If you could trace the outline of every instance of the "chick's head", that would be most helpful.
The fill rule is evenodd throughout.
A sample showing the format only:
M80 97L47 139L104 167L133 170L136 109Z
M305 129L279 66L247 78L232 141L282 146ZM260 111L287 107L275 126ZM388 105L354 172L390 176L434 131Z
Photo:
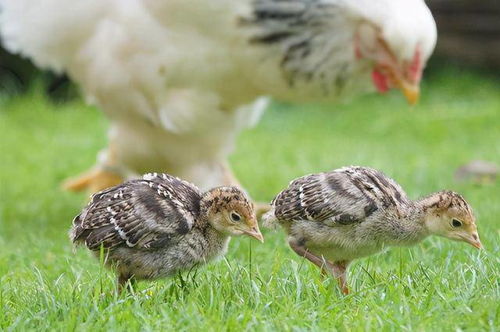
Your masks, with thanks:
M466 200L460 194L450 191L443 191L434 194L425 199L426 203L425 209L426 213L425 220L426 225L431 234L442 236L453 240L466 242L479 249L482 248L478 233L474 215L472 209Z
M206 217L208 221L214 228L223 233L234 236L245 235L252 236L263 243L263 237L259 229L253 203L243 191L235 187L217 187L204 194L201 204L202 213L206 213Z

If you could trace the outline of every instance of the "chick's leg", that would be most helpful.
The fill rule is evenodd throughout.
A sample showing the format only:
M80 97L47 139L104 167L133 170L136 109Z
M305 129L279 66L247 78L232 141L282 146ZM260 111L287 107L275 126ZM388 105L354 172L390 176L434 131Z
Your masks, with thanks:
M347 268L350 262L351 261L337 261L332 264L332 272L333 274L337 279L339 283L339 286L342 291L342 293L346 295L349 294L349 290L347 282Z
M125 290L127 290L132 293L134 289L136 283L136 279L132 275L124 273L120 273L118 276L117 280L118 290L118 294L120 294Z
M343 294L349 294L349 291L347 283L347 267L350 262L348 261L340 261L333 263L324 259L324 258L313 254L306 248L298 243L294 240L290 240L289 243L290 247L300 256L304 257L320 268L323 275L327 274L328 269L334 277L338 280L340 288Z
M322 274L326 274L327 272L327 268L331 270L333 267L330 263L323 258L316 255L310 252L307 248L293 240L290 240L289 243L290 246L298 255L307 259L321 269Z

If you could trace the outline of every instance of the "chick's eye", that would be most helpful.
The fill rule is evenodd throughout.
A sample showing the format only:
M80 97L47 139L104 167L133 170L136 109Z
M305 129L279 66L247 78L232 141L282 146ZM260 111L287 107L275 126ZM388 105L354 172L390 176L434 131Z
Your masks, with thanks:
M452 222L452 226L454 227L458 227L462 226L462 222L456 219L453 219Z
M235 212L231 212L230 215L231 220L235 222L237 222L241 220L241 216Z

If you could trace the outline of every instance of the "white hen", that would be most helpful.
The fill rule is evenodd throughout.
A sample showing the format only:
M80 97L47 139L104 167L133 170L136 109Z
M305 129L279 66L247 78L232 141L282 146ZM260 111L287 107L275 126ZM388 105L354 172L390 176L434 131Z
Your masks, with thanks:
M112 0L85 0L79 1L57 0L1 0L1 36L9 49L27 56L39 66L65 72L80 86L90 102L99 106L110 119L109 147L101 153L96 169L70 184L73 189L87 187L94 191L138 174L154 170L167 172L189 180L204 188L232 181L225 164L238 132L257 121L267 102L258 96L269 96L281 100L295 102L323 99L332 100L374 87L383 92L393 87L400 88L412 104L418 97L418 88L423 68L435 45L436 37L435 23L423 0Z

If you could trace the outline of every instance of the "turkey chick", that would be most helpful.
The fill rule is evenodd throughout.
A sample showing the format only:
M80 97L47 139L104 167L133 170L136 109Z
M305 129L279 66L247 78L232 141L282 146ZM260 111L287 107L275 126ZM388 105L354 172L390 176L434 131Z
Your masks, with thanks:
M272 208L263 218L267 225L280 224L287 233L290 247L299 255L304 257L322 269L323 272L330 272L338 279L342 291L347 294L347 267L352 260L379 252L386 246L412 246L430 235L437 235L460 241L464 241L477 248L481 247L472 209L462 196L452 191L441 191L415 201L410 200L398 184L377 170L365 167L351 166L323 173L313 174L296 179L271 202Z
M225 254L231 236L247 235L263 241L256 219L253 205L245 193L236 187L218 187L203 193L194 185L169 175L152 173L144 175L142 179L132 180L93 195L90 202L74 220L70 235L72 242L84 244L98 256L102 247L104 249L106 265L116 269L118 276L118 286L121 291L130 279L130 287L136 279L154 279L170 276L180 271L187 270L212 260Z

